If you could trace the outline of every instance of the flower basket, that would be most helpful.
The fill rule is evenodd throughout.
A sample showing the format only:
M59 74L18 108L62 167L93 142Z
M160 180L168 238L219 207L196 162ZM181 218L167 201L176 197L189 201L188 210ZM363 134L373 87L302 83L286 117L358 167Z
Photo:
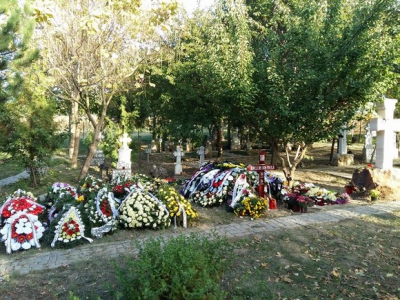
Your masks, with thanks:
M262 198L254 196L247 196L242 199L237 205L234 210L234 213L238 216L245 216L247 215L253 218L258 218L265 213L265 212L268 208L269 204L267 199Z

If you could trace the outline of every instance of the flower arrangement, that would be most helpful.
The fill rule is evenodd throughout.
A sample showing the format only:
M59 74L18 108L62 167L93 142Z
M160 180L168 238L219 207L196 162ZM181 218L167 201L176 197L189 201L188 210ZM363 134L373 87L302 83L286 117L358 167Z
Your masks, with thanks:
M300 207L310 207L314 205L314 201L309 197L308 197L305 195L300 195L297 197L297 201Z
M369 195L371 198L371 200L376 200L380 197L381 193L376 189L372 189L369 191Z
M38 216L19 211L6 220L4 227L0 231L3 237L6 246L6 250L9 254L13 251L17 251L21 249L26 250L30 249L33 246L40 248L39 239L43 236L44 228L42 224L38 219Z
M354 186L354 184L350 181L349 183L344 186L346 193L350 195L351 194L357 190L356 186Z
M50 247L54 247L56 242L61 242L66 244L72 242L77 241L83 238L92 243L92 239L85 237L85 227L82 221L79 210L73 206L68 209L68 211L61 216L56 226L54 231L55 235Z
M165 185L159 188L158 197L166 206L169 212L170 217L174 219L175 227L179 223L177 219L181 219L182 221L183 227L187 227L186 220L193 220L198 218L198 214L192 207L191 203L187 200L181 195L172 187L168 185Z
M123 201L127 195L131 192L132 189L136 189L137 187L133 180L129 179L127 179L123 181L113 182L112 185L111 189L114 195L114 197L121 201Z
M347 193L340 193L342 194L337 194L337 198L335 202L335 204L345 204L349 203L351 198L349 194Z
M338 197L337 197L336 193L335 193L331 191L327 191L327 192L323 197L326 203L329 204L335 204L337 200Z
M237 206L235 207L234 212L237 216L243 216L247 215L251 217L252 218L258 218L265 213L266 210L268 210L269 203L267 199L262 198L254 196L244 196L242 201L238 202Z
M49 223L50 223L61 214L67 210L71 207L80 203L84 201L84 197L82 195L78 195L76 188L72 186L67 183L59 182L55 182L49 189L45 199L48 210L48 219Z
M28 196L23 196L14 198L13 199L11 195L2 206L0 209L1 217L5 219L9 218L10 217L18 212L28 213L34 215L38 215L44 212L45 207L35 202L35 199Z
M102 180L91 175L87 175L84 179L79 182L78 194L82 195L78 198L78 201L88 201L89 199L93 199L95 198L98 191L102 186L103 184Z
M193 194L192 195L190 199L194 202L204 207L208 206L212 206L218 203L222 204L222 198L217 199L216 195L212 193L208 192L200 191L198 191Z
M99 230L105 233L111 231L116 230L117 226L118 204L115 200L112 192L106 187L102 187L99 191L95 199L91 199L86 202L83 207L83 211L89 222L88 226L89 225L92 229L92 235L93 233L93 229L97 227L107 226L100 229L95 229L94 232ZM96 236L101 237L97 233Z
M153 228L165 228L169 226L171 221L168 211L163 203L154 196L147 192L138 190L134 192L122 202L119 208L119 223L125 228L146 228L144 227Z

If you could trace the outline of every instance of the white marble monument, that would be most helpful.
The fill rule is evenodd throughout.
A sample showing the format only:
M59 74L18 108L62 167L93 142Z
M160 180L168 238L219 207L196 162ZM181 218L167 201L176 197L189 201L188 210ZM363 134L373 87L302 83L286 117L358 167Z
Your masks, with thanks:
M391 170L393 167L393 160L398 154L398 150L395 145L396 143L395 132L400 132L400 119L394 119L394 111L398 100L385 98L383 103L379 103L377 106L377 111L379 118L371 119L370 124L370 129L377 132L376 139L376 156L375 167L380 169L387 170Z
M113 180L118 177L122 178L124 177L129 178L131 175L131 152L132 150L128 147L128 143L132 140L128 135L127 133L124 133L122 137L118 140L122 143L122 145L118 151L118 160L116 168L113 172L112 178Z

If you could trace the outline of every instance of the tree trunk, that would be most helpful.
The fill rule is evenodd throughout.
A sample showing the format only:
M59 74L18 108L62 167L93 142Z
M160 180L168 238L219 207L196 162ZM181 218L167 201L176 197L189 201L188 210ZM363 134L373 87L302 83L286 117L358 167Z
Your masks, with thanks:
M331 149L330 158L330 162L332 162L333 158L334 151L335 147L336 140L335 136L332 140Z
M78 168L78 161L80 142L80 131L79 122L75 130L74 141L74 147L73 154L71 162L71 168L75 169Z
M228 145L227 149L232 150L231 145L232 145L231 136L231 123L232 122L228 121L227 133L227 137Z
M73 164L73 159L75 147L75 141L76 131L78 127L79 129L79 116L78 111L79 107L77 102L73 101L71 101L71 108L69 118L69 127L70 137L69 141L68 158L70 161L72 166Z
M286 156L282 156L280 151L279 150L279 145L278 141L274 141L273 144L273 150L275 154L276 154L280 161L282 166L282 170L289 187L292 187L294 182L295 170L302 160L305 154L307 149L307 145L302 145L302 146L297 153L296 151L296 155L293 159L292 163L290 155L289 151L290 151L288 144L285 147ZM297 146L300 147L300 145Z
M220 159L222 156L223 151L222 146L222 135L223 135L221 123L223 122L220 122L220 124L218 124L216 128L217 132L216 146L217 150L217 159Z
M36 178L35 169L33 165L31 163L29 166L30 174L30 178L31 186L35 188L37 187L37 182Z
M87 115L91 121L91 122L94 127L94 136L92 144L90 145L88 153L86 158L79 175L78 180L78 181L84 178L88 173L90 166L92 160L97 149L98 145L100 141L100 136L101 130L103 126L106 115L106 108L103 108L102 114L97 123L96 123L92 117L92 116Z

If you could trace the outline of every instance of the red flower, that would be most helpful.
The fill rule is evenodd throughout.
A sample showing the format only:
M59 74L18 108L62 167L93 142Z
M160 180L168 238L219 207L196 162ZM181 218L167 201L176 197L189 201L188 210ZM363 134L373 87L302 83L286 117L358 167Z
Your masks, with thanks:
M2 216L5 218L9 218L11 216L11 212L6 208L4 208L2 212Z
M27 235L26 233L26 238L28 241L32 239L33 237L33 233L28 233Z
M23 243L25 240L25 235L18 235L17 240L19 243Z
M110 216L112 212L109 204L107 200L108 199L103 199L101 205L100 209L104 216L108 217Z

